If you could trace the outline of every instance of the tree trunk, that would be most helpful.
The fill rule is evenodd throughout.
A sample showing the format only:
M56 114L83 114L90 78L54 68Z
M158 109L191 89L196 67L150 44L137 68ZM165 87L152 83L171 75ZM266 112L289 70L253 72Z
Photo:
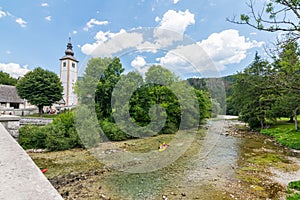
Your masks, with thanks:
M263 117L260 117L261 130L262 129L264 129L264 121Z
M39 112L39 117L42 117L43 111L43 106L38 106Z
M294 114L295 126L295 130L298 131L298 127L297 116L297 112L299 108L299 106L294 110Z

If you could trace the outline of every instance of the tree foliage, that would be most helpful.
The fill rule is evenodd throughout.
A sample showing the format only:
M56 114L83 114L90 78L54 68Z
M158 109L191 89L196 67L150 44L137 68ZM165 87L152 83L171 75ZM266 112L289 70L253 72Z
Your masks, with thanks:
M17 81L18 80L14 78L9 75L9 74L2 71L0 71L0 84L7 85L16 85Z
M274 59L273 64L263 60L256 54L254 61L250 66L236 76L237 80L233 87L233 94L230 100L235 110L237 110L242 120L249 123L249 125L253 128L257 127L264 128L267 121L274 120L280 117L289 117L291 121L295 121L295 129L298 129L297 117L298 113L300 97L300 63L299 58L300 52L297 42L291 41L281 47L280 53Z
M133 71L123 75L124 69L120 62L119 58L94 58L89 61L84 78L78 82L76 90L79 96L80 102L88 103L90 98L95 98L95 110L102 129L108 138L112 140L122 140L134 137L142 137L151 136L158 133L173 133L177 131L182 124L187 125L180 127L187 129L194 125L198 126L199 121L210 116L211 104L209 94L192 88L188 89L185 81L181 81L176 75L161 66L155 65L150 67L144 78L138 73ZM192 102L188 102L188 93L192 93L194 97L193 101L197 103L200 113L195 108ZM94 94L89 90L91 86L95 88ZM181 101L186 101L186 106L181 105ZM186 122L181 120L184 114Z
M248 4L249 10L250 10L249 14L241 14L239 20L234 17L231 19L227 19L228 21L239 24L246 24L259 30L267 31L271 32L280 31L284 31L292 34L297 38L299 38L300 24L299 25L300 15L300 0L274 0L266 1L260 9L255 6L254 0L250 0Z
M57 75L53 72L48 71L41 68L37 68L32 71L28 72L24 77L19 80L16 86L18 94L22 98L26 99L30 103L37 106L39 109L39 114L42 115L43 106L52 106L56 102L62 99L62 95L63 89L61 82Z
M273 86L271 82L272 80L272 69L269 63L261 58L258 54L256 54L253 63L242 72L237 75L237 80L233 87L233 94L232 98L233 104L235 108L239 113L240 118L244 121L248 123L251 128L259 127L264 128L266 125L267 119L272 119L273 117L271 110L275 100L274 95L275 91Z
M280 95L277 99L275 111L278 115L285 117L289 117L292 119L289 121L294 121L296 130L298 129L297 118L297 111L300 105L299 103L300 101L300 63L299 59L300 53L299 47L297 42L292 41L281 46L281 50L278 56L275 60L273 64L277 72L274 80L274 84L276 84L279 92L280 90Z

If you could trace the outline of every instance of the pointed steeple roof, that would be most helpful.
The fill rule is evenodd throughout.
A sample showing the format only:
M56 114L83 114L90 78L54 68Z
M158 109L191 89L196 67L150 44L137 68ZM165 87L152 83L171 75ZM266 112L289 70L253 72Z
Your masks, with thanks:
M77 62L78 62L74 56L74 53L72 48L73 48L71 41L71 37L69 37L69 41L67 45L67 49L65 51L65 56L60 59L61 60L67 59L68 58L73 60Z
M74 51L73 53L72 46L73 48L71 41L71 37L69 37L69 41L67 45L67 49L66 49L65 53L66 57L68 55L74 56Z

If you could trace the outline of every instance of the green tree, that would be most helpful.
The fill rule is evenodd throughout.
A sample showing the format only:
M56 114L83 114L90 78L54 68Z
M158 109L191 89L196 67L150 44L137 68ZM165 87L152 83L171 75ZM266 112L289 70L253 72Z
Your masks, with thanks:
M272 83L273 78L272 73L272 69L269 63L263 59L256 53L253 63L242 72L237 75L237 80L233 87L233 92L232 99L235 110L237 110L240 118L244 121L248 123L251 128L258 128L256 127L264 128L266 124L267 119L273 119L274 117L271 109L273 105L275 100L274 91L276 91L274 86Z
M104 118L111 120L111 112L112 114L111 105L111 97L115 86L120 79L121 75L124 71L125 69L123 68L119 58L95 58L95 60L92 60L94 66L95 65L101 67L105 68L104 69L103 73L100 75L95 94L96 112L97 110L98 117L99 119Z
M17 81L18 80L12 77L7 73L0 71L0 84L9 85L16 85Z
M251 11L247 14L241 14L239 20L234 17L231 19L227 19L228 21L239 24L246 24L259 30L267 31L272 32L278 31L282 31L293 34L294 38L299 38L299 34L300 28L299 24L300 16L300 0L272 0L266 1L261 8L257 8L254 3L254 0L250 0L248 4L249 10Z
M282 44L280 53L273 64L277 72L273 82L278 86L278 90L280 91L280 95L277 100L276 105L274 109L278 116L286 117L290 117L292 119L289 121L295 121L295 129L298 130L297 117L297 112L299 108L300 94L299 95L300 87L300 63L299 58L300 54L300 50L297 42L292 41Z
M52 106L56 102L62 99L63 88L60 80L56 74L47 70L45 70L39 67L28 73L22 78L18 82L16 86L18 94L22 98L27 99L29 103L38 107L40 116L42 115L42 111L44 106Z

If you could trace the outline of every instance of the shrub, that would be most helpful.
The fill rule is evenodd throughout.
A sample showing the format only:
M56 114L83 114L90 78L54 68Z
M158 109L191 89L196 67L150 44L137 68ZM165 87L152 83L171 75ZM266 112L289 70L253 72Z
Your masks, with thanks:
M294 182L290 182L288 185L288 188L293 189L300 191L300 181L292 181Z
M41 148L42 149L46 148L45 140L47 136L46 132L44 131L43 127L38 126L28 125L29 126L24 126L19 129L19 136L18 141L21 146L25 149L37 149Z
M53 122L43 127L35 126L25 126L20 129L19 142L21 146L25 149L35 148L45 148L51 151L55 151L69 149L77 147L83 147L83 146L75 128L74 118L74 114L71 112L67 112L57 116L53 121Z
M101 123L101 127L103 131L107 138L114 141L118 141L125 140L133 137L123 132L117 125L117 124L110 122L106 121L102 121Z

